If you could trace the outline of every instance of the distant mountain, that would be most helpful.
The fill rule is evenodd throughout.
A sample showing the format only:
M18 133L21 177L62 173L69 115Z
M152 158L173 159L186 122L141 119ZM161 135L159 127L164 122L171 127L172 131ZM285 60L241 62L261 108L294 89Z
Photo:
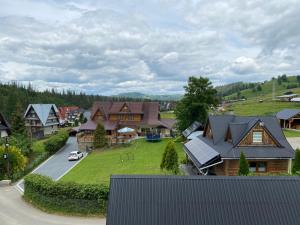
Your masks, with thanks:
M162 101L178 101L183 96L178 94L170 95L147 95L142 93L136 92L127 92L125 93L121 93L116 96L119 97L124 97L128 98L143 99L155 100Z

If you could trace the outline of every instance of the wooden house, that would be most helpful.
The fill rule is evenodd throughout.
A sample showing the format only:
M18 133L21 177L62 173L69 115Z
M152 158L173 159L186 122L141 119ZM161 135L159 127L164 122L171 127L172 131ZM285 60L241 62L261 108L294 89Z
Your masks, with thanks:
M45 136L45 135L49 135L54 133L57 132L59 123L59 116L57 107L53 104L32 104L28 105L27 109L24 115L25 120L25 124L29 135L34 138L41 138Z
M240 153L243 152L248 160L250 171L257 174L264 174L268 173L275 174L290 172L293 158L295 153L293 149L287 141L275 116L253 117L248 117L229 115L222 115L218 116L209 116L206 126L202 135L188 142L184 145L184 149L188 157L200 174L231 175L238 175Z
M114 144L118 143L118 130L122 128L127 127L134 129L136 134L140 136L143 136L150 132L153 133L158 133L162 136L171 136L172 129L176 120L168 119L161 119L160 114L159 103L155 102L95 102L92 108L90 119L87 123L81 125L77 136L80 150L92 146L93 140L94 132L98 123L102 123L106 131L106 133L109 144Z
M283 128L296 129L300 129L300 110L296 109L284 109L276 114L276 116L280 123L280 126Z

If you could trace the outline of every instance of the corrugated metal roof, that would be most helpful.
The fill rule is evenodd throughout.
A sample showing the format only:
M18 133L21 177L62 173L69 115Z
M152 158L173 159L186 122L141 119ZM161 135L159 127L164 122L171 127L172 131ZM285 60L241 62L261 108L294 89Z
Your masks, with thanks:
M300 225L300 191L300 177L230 177L188 176L184 177L176 176L128 176L116 175L111 177L110 188L109 202L107 218L107 225L207 225Z
M300 114L300 110L296 109L285 109L281 111L276 114L276 117L279 119L287 120L293 117L298 114Z

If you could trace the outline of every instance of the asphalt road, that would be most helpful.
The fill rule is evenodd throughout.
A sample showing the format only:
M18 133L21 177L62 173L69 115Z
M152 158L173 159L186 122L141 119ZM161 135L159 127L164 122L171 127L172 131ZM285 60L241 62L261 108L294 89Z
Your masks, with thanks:
M70 152L78 150L78 146L75 137L69 137L69 138L65 146L59 151L42 164L33 171L33 173L36 173L48 176L55 180L58 180L71 169L81 160L87 155L84 153L85 154L83 158L77 161L68 161L67 158ZM17 187L23 191L24 189L24 182L22 179L18 184L17 182Z
M3 225L105 225L107 220L100 218L95 218L73 217L61 216L57 215L49 214L43 212L33 207L27 203L23 200L21 195L17 189L12 186L6 187L0 187L0 224Z

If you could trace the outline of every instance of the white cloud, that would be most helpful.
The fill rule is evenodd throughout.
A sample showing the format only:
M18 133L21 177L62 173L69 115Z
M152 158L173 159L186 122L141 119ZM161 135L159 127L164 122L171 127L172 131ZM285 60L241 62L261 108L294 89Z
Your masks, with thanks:
M82 1L78 0L68 1L49 0L41 2L34 0L17 1L2 0L0 10L0 77L6 81L11 80L33 81L40 90L47 87L63 88L62 87L85 91L89 93L112 94L125 91L142 91L148 93L178 93L183 91L182 87L190 75L202 75L210 78L214 84L221 84L243 80L248 81L264 80L285 72L299 74L300 32L298 28L300 21L300 2L295 0L283 1L278 0L264 1L260 0L252 1L231 0L227 1L189 1L183 0L175 1L152 0L146 1L106 0L100 1L90 0Z

